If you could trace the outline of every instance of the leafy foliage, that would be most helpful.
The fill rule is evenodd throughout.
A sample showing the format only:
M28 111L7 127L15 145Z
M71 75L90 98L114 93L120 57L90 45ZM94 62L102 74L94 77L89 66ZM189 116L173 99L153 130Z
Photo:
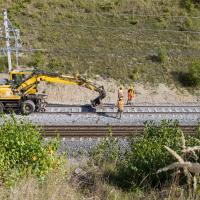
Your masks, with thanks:
M198 62L193 62L193 63L189 69L190 79L190 80L193 84L195 86L199 86L200 84L200 63Z
M173 158L164 150L164 145L171 147L178 152L181 150L180 145L181 134L181 130L178 126L178 122L162 121L161 125L157 125L153 122L145 124L144 137L140 138L137 140L131 140L130 149L126 154L123 162L120 166L118 170L119 174L119 177L121 177L121 183L125 186L135 186L133 185L139 186L158 185L170 178L171 177L167 173L163 173L158 175L156 173L157 170L173 162Z
M184 86L191 87L196 87L200 85L200 63L195 61L196 62L193 62L191 66L190 65L189 69L187 73L180 73L179 76L179 80Z
M181 2L183 6L184 7L188 10L190 11L194 9L195 6L199 5L200 1L198 0L182 0Z
M191 10L193 8L194 4L193 5L193 0L182 0L182 2L181 2L183 7L187 8L185 9Z
M1 181L7 184L12 184L17 178L21 176L28 171L30 173L39 177L43 179L48 171L57 167L60 165L62 160L60 156L57 156L56 151L59 145L58 139L49 142L45 142L38 130L34 125L28 122L23 120L17 121L13 115L11 119L6 119L2 126L1 124L0 131L0 175Z

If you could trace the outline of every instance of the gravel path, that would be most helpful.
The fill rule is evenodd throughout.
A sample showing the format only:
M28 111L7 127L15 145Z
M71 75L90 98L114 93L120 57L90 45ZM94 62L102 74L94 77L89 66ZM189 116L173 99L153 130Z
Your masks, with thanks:
M19 119L24 119L29 120L34 123L41 125L92 125L109 125L107 124L114 125L143 125L144 122L154 120L152 121L158 122L162 121L164 119L173 120L177 120L179 121L181 125L195 125L199 122L200 118L200 113L190 113L184 112L180 114L178 113L124 113L124 114L121 119L119 119L115 118L116 114L104 113L81 113L79 114L75 113L70 114L64 113L60 114L54 113L49 114L47 113L34 113L28 116L23 116L17 115L16 117Z
M88 157L89 154L96 145L100 142L102 138L89 138L83 137L85 138L61 138L61 145L59 151L61 153L66 153L69 160L73 158L77 160L77 159L81 159L83 157ZM123 153L127 150L129 146L128 139L126 138L119 138L118 141L119 141L120 151ZM48 141L50 139L48 138L44 138Z

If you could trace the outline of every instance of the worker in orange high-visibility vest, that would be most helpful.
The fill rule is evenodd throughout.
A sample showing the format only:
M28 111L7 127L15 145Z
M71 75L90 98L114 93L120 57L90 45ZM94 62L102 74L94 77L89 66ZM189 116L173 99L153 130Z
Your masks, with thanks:
M127 104L131 105L132 104L132 100L133 100L135 94L133 86L132 88L131 86L128 90L128 95Z
M124 111L124 102L123 98L119 98L118 102L117 103L118 110L116 115L116 119L118 116L119 114L119 119L121 119L123 111Z

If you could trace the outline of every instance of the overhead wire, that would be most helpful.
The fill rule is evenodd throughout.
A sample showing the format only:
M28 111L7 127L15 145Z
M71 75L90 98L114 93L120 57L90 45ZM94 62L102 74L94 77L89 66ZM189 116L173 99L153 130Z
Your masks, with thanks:
M145 17L158 18L170 18L187 19L187 18L194 19L198 19L196 20L200 19L200 16L183 15L173 15L169 13L163 14L164 15L148 14L139 14L134 11L127 11L123 13L117 12L99 12L93 11L87 12L75 11L69 10L69 14L77 14L77 17L79 14L84 15L94 15L111 16L122 16L139 17L143 17L141 18Z

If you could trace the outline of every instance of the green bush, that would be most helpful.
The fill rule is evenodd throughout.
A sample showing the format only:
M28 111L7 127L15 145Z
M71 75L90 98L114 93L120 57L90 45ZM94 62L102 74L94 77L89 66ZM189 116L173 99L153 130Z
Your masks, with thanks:
M193 10L195 6L199 5L200 1L198 0L181 0L181 3L183 7L190 11Z
M167 50L164 48L160 48L158 52L158 61L162 63L165 63L168 59Z
M193 62L189 69L189 74L190 78L189 80L193 85L194 86L199 86L200 84L200 63L198 62Z
M62 156L57 156L56 151L59 145L58 139L49 141L51 142L45 142L43 138L36 127L32 124L28 122L23 120L17 121L13 115L11 119L5 118L3 123L0 127L0 176L1 182L7 184L11 184L20 177L24 175L27 171L32 174L37 176L40 178L44 178L48 171L57 167L61 164Z
M139 186L143 187L150 186L157 186L162 183L169 179L170 179L170 175L166 173L156 174L157 170L166 166L174 161L170 154L165 150L164 145L168 146L178 152L180 152L181 148L181 130L178 126L178 122L162 121L161 125L156 125L154 122L146 123L143 137L136 140L131 140L130 146L130 150L126 153L123 161L119 166L118 171L118 175L120 183L124 187L128 187Z
M198 62L193 62L189 68L187 72L179 72L178 75L178 79L181 84L186 87L196 87L200 86L200 63Z
M159 48L156 54L151 56L150 57L151 61L153 62L164 63L168 61L168 56L166 48L160 47L162 48Z
M193 0L182 0L181 2L182 6L188 10L189 10L193 9L194 3L193 5Z

